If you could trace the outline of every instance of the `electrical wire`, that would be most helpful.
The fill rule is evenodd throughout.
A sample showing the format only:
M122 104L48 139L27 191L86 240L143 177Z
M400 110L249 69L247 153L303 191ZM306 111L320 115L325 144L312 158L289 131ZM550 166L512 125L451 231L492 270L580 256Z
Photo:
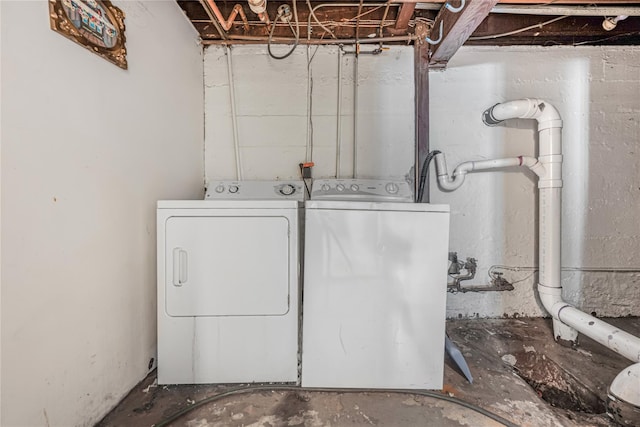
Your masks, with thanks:
M268 53L272 58L280 60L289 57L295 50L299 43L299 23L296 4L295 0L291 3L293 3L293 13L295 21L296 28L295 32L293 28L290 21L286 21L295 37L294 45L287 53L281 56L276 55L271 51L271 47L273 35L277 22L280 17L281 20L281 15L279 12L276 16L272 25L271 30L269 34L267 46Z
M328 28L324 25L319 20L315 14L315 10L313 6L311 4L310 0L306 0L307 6L309 10L308 28L307 32L308 34L308 38L310 37L311 33L311 29L310 18L313 17L313 18L319 26L329 34L332 38L337 39L336 35Z
M383 7L384 6L377 6L365 12L363 12L345 21L346 22L347 22L359 19L361 17L371 13Z
M423 163L420 175L420 180L418 189L418 193L417 202L422 204L426 185L427 182L429 166L435 155L442 153L437 150L433 150L428 154Z
M599 39L595 40L590 40L579 42L573 43L572 46L578 46L590 44L598 43L609 40L619 38L630 36L635 36L640 35L640 34L639 30L635 32L631 32L620 34L613 35L609 37Z
M557 17L547 21L537 24L515 30L508 32L497 34L484 36L470 37L467 39L471 41L495 39L508 36L516 34L533 29L537 28L541 28L544 26L571 16L569 15L565 15L563 16Z
M305 162L313 162L313 119L312 115L313 103L313 77L311 64L318 50L319 45L317 45L313 54L309 57L310 45L307 45L307 78L308 88L307 92L308 98L307 106L308 110L308 128L307 143L305 155Z
M476 412L507 427L518 427L517 425L506 419L496 414L478 406L462 400L446 395L435 392L420 390L388 389L347 389L325 388L306 388L295 386L273 385L267 385L263 386L252 386L235 388L209 397L201 400L175 413L156 424L155 427L166 427L178 419L197 408L224 398L230 396L261 391L290 391L338 393L391 393L417 395L433 398L455 404Z
M512 284L518 283L526 280L532 277L535 273L539 271L539 267L523 266L492 265L489 269L487 273L491 279L496 280L501 274L496 272L496 270L503 270L517 273L518 272L532 272L524 278L511 283ZM581 272L602 273L640 273L640 268L630 267L631 268L621 267L620 268L614 267L562 267L561 271Z

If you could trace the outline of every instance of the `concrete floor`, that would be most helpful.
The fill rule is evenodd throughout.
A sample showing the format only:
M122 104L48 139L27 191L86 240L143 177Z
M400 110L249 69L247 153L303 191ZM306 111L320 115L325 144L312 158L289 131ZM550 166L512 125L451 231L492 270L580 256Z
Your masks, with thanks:
M563 347L551 340L551 322L547 319L472 319L449 321L446 329L467 359L475 381L471 385L447 360L443 393L484 408L520 426L544 427L561 426L612 426L605 412L607 387L616 375L632 363L585 337L581 337L579 347L575 349ZM247 394L233 395L195 408L169 425L192 427L237 426L255 427L298 426L471 426L478 427L503 425L478 413L455 404L420 395L382 392L331 393L300 390L263 390ZM155 386L155 374L150 374L97 426L104 427L151 426L205 398L238 386ZM623 318L607 320L632 334L640 335L640 318Z

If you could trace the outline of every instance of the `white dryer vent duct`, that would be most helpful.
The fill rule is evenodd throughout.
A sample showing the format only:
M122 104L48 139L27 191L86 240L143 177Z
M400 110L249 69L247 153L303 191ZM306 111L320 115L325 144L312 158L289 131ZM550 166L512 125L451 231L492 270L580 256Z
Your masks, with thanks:
M497 104L483 112L483 122L490 126L496 125L503 121L516 118L525 119L534 119L538 122L539 142L539 151L537 159L522 157L463 163L456 168L452 176L448 175L444 154L437 154L435 159L439 185L445 190L454 190L459 188L468 172L510 166L527 166L538 176L539 201L539 276L538 291L542 304L553 318L554 337L558 341L572 344L577 342L578 332L587 336L634 362L640 362L640 338L634 336L579 310L562 300L561 289L561 209L562 174L562 120L556 108L543 100L535 99L523 99Z

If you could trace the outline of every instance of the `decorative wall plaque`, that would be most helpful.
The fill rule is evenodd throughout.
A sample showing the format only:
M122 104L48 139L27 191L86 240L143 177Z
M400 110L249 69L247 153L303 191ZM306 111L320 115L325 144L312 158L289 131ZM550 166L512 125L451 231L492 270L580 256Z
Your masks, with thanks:
M52 29L109 61L122 68L127 69L125 37L124 13L118 8L112 5L109 0L49 0L50 24Z

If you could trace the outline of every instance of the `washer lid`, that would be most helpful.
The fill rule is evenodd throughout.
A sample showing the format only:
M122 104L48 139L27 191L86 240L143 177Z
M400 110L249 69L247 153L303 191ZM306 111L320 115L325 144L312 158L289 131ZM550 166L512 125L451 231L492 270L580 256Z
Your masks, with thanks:
M305 202L305 209L331 210L376 211L395 211L418 212L433 212L450 213L449 205L418 203L390 202L372 202L350 201L337 201L311 200Z

